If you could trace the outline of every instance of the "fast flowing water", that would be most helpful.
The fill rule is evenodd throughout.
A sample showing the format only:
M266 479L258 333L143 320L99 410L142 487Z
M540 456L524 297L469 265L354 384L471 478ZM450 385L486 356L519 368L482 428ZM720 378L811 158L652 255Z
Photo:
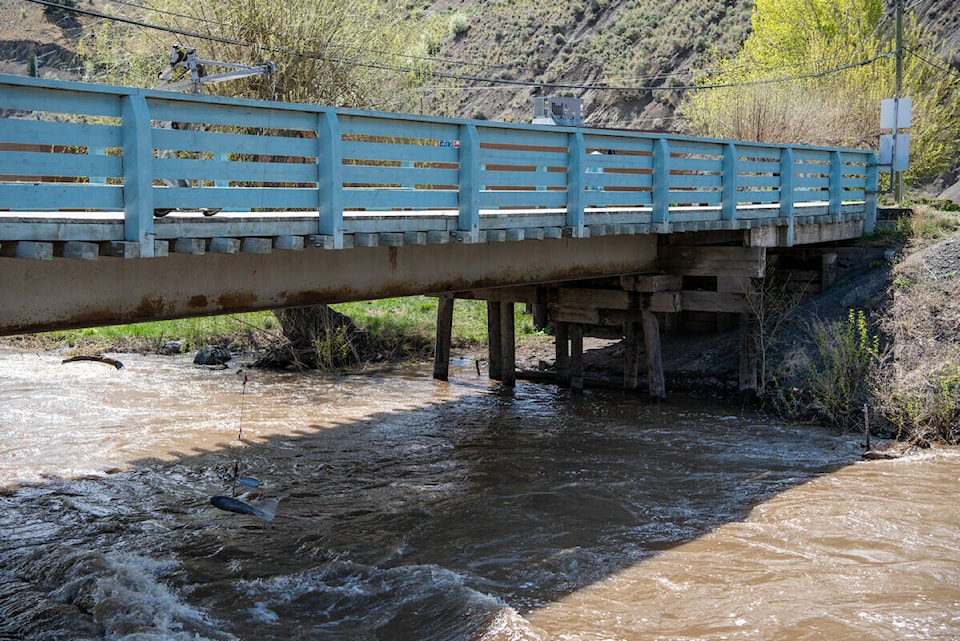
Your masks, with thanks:
M174 357L123 356L123 371L98 363L62 363L56 355L0 351L0 639L427 640L960 639L960 454L936 449L890 461L860 462L857 438L745 416L685 397L655 407L634 396L592 390L577 396L553 387L521 383L509 394L476 373L472 363L454 369L451 383L436 382L420 367L342 377L253 371L246 386L235 370L208 370ZM233 492L253 506L281 499L274 521L218 510L208 498ZM260 487L233 486L228 477L237 463Z

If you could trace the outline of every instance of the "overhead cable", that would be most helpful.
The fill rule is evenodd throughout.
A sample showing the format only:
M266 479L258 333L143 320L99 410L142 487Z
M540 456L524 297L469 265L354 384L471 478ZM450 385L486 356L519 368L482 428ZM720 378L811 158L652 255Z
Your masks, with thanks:
M626 92L647 91L677 91L732 88L773 84L825 77L850 69L867 65L892 55L888 53L821 71L790 76L739 82L666 86L619 86L590 83L549 83L461 74L435 70L424 70L326 55L318 52L297 50L282 47L268 46L227 37L159 25L76 7L70 7L51 0L25 0L33 3L57 8L76 13L117 21L122 23L189 37L276 53L301 55L313 59L337 63L347 63L362 67L403 73L420 74L447 79L492 85L504 85L519 86L550 90L563 89Z

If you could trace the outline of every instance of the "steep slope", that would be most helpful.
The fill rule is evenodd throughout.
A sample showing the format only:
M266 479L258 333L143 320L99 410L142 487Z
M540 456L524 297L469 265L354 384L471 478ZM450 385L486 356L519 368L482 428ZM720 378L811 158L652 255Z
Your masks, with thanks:
M584 98L586 121L592 125L664 130L673 128L673 111L681 94L669 88L690 85L697 71L709 67L713 56L734 53L748 32L751 0L677 0L671 3L655 3L644 0L556 0L547 4L530 0L441 0L424 9L438 42L432 44L432 53L448 61L438 66L442 73L554 85L550 90L520 84L495 86L479 81L439 79L435 96L441 100L449 115L519 121L530 120L532 98L542 95L570 95ZM620 89L580 88L585 85L616 87Z
M429 66L435 76L428 76L410 104L418 111L441 115L526 122L531 119L532 99L543 94L583 97L586 121L589 125L665 131L678 129L673 110L696 75L712 67L717 56L734 54L749 32L753 0L674 0L668 3L639 0L408 0L405 11L414 24L420 25L419 60L398 62L403 66ZM24 0L1 0L0 5L0 73L26 74L28 56L38 54L41 76L76 77L78 39L97 19L43 10L43 6ZM921 0L911 3L919 19L955 51L951 62L960 69L960 5L954 0ZM77 7L104 10L110 7L100 0L74 0ZM114 9L126 14L134 10L129 4Z
M556 0L547 4L530 0L445 0L424 4L419 10L429 21L430 52L440 58L458 60L435 67L446 73L554 85L547 89L518 85L498 85L471 80L438 79L435 84L440 87L434 94L446 115L520 121L530 120L532 97L553 94L583 97L586 124L647 130L677 130L674 110L685 88L698 74L713 67L716 57L735 53L749 32L753 0L680 0L658 3L647 0ZM909 3L920 21L954 50L951 63L960 70L960 5L954 0L921 0ZM644 87L633 91L580 87L597 84L621 87ZM885 23L892 32L892 18Z

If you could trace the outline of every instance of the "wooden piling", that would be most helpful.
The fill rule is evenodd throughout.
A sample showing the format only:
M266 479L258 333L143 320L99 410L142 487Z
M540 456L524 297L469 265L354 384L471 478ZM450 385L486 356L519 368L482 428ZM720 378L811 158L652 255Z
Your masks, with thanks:
M758 374L757 343L758 321L755 315L751 313L743 313L740 317L739 344L739 393L742 401L751 402L756 399L758 387Z
M487 301L487 308L488 334L488 375L491 380L502 380L502 369L501 304L499 301Z
M448 380L454 304L454 296L439 296L438 303L436 341L433 378L439 380Z
M554 325L556 354L555 362L556 376L557 384L563 387L569 386L570 382L570 355L569 332L569 324L565 322L556 322Z
M501 302L500 307L500 329L501 341L500 345L501 361L501 380L504 386L513 387L516 382L515 324L514 311L514 302Z
M664 374L663 367L659 325L656 315L648 310L643 310L641 314L647 365L647 376L649 395L652 401L659 402L666 399Z
M636 390L639 385L640 338L641 324L634 321L628 321L623 324L625 340L624 343L624 365L623 386L624 390Z
M583 343L583 325L579 323L573 323L570 327L570 386L573 391L582 391L584 387L584 366Z

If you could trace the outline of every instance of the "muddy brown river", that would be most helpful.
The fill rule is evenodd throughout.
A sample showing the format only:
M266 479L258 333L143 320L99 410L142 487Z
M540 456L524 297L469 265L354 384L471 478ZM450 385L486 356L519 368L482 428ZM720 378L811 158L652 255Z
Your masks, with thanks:
M860 438L810 427L784 424L684 396L654 407L638 396L591 389L578 396L551 386L520 382L512 393L504 391L468 362L452 367L450 383L433 381L427 368L411 367L341 376L252 371L246 384L236 368L212 370L193 366L190 357L120 355L124 370L93 362L62 364L55 354L2 350L0 365L0 640L424 640L543 641L960 639L960 451L934 448L889 461L861 461ZM226 495L258 508L280 501L273 521L217 509L208 499ZM238 465L248 485L230 480Z

